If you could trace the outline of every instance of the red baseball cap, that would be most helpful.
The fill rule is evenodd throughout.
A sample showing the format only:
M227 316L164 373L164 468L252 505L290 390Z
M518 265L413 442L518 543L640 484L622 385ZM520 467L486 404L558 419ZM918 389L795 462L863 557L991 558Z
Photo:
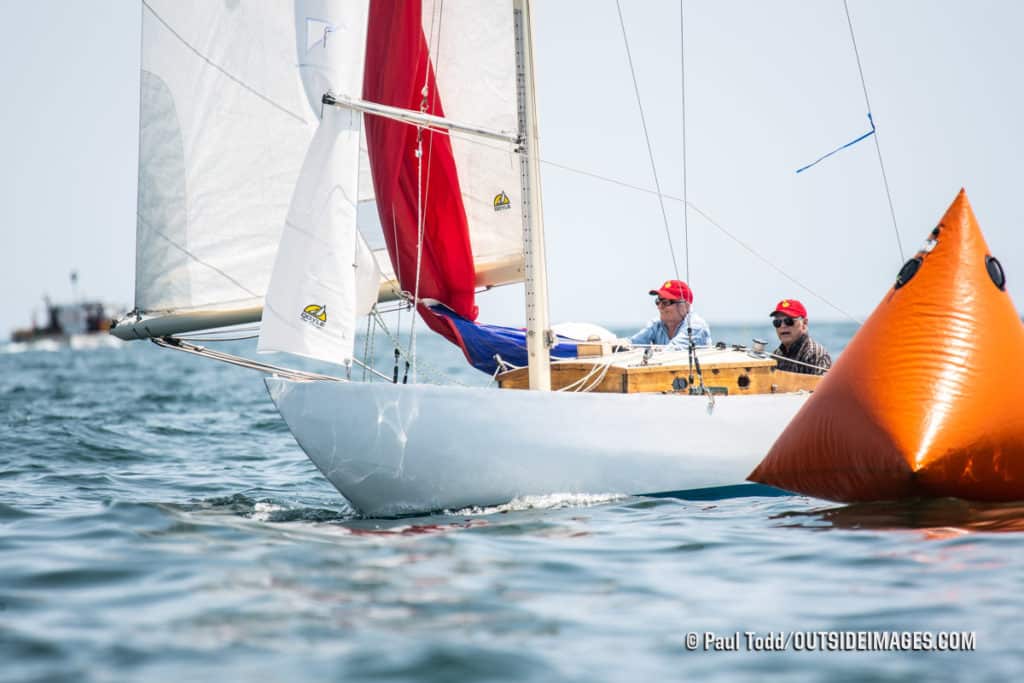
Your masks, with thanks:
M691 305L694 299L692 291L686 283L680 280L667 280L662 284L660 288L650 290L649 294L658 296L665 299L672 300L684 300Z
M805 307L800 301L793 299L785 299L780 301L770 315L781 314L792 317L807 318L807 312Z

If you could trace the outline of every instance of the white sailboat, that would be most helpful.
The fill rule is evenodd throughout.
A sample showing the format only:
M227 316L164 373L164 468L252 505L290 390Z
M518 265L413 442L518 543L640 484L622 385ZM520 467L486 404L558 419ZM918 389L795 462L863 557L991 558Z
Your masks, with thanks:
M458 3L297 0L292 8L273 3L217 3L144 0L136 310L112 330L121 339L147 338L205 354L174 339L185 332L262 320L259 349L293 353L351 367L357 319L385 300L401 298L414 304L429 326L469 351L465 331L475 329L477 289L525 281L529 392L410 383L357 382L276 368L218 354L219 358L267 370L270 395L303 450L339 491L365 515L395 515L500 503L522 496L572 492L638 494L696 491L740 485L805 400L805 392L753 394L751 376L774 372L774 362L740 350L599 354L585 363L578 379L555 384L583 390L605 387L611 370L625 391L631 373L674 368L666 386L631 394L549 390L554 376L548 353L581 361L584 348L552 332L548 312L529 1ZM705 388L699 364L737 368L737 384L728 395L714 395ZM693 364L703 391L694 394Z

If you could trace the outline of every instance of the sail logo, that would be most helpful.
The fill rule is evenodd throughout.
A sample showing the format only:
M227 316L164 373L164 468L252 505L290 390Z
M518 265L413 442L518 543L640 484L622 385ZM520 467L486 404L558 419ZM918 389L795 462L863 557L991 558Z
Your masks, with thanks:
M302 320L318 328L324 328L327 321L326 305L309 304L305 307L300 315Z
M503 190L493 198L493 206L495 211L507 210L511 208L511 201L507 194Z

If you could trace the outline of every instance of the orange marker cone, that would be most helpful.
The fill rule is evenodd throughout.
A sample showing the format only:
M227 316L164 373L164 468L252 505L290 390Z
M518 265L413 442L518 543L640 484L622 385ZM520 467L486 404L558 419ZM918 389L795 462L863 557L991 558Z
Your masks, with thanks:
M822 382L748 479L799 493L844 502L882 500L922 496L947 496L986 501L1024 500L1024 326L1006 290L1002 267L990 254L965 193L962 189L921 251L902 268L899 279L851 341Z

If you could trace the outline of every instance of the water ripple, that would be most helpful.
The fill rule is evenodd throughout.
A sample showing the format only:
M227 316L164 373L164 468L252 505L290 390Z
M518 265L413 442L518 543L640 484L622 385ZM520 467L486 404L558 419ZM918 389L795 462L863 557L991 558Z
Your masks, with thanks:
M1023 507L942 501L842 506L797 496L700 502L601 495L534 496L503 505L389 520L359 517L303 455L268 400L260 375L133 343L117 350L0 353L0 622L1 679L100 681L201 680L603 681L666 680L1008 680L1017 673L1020 597ZM980 652L689 652L681 645L686 632L810 631L833 629L857 631L975 631ZM440 367L461 367L457 350L424 339L422 349Z

